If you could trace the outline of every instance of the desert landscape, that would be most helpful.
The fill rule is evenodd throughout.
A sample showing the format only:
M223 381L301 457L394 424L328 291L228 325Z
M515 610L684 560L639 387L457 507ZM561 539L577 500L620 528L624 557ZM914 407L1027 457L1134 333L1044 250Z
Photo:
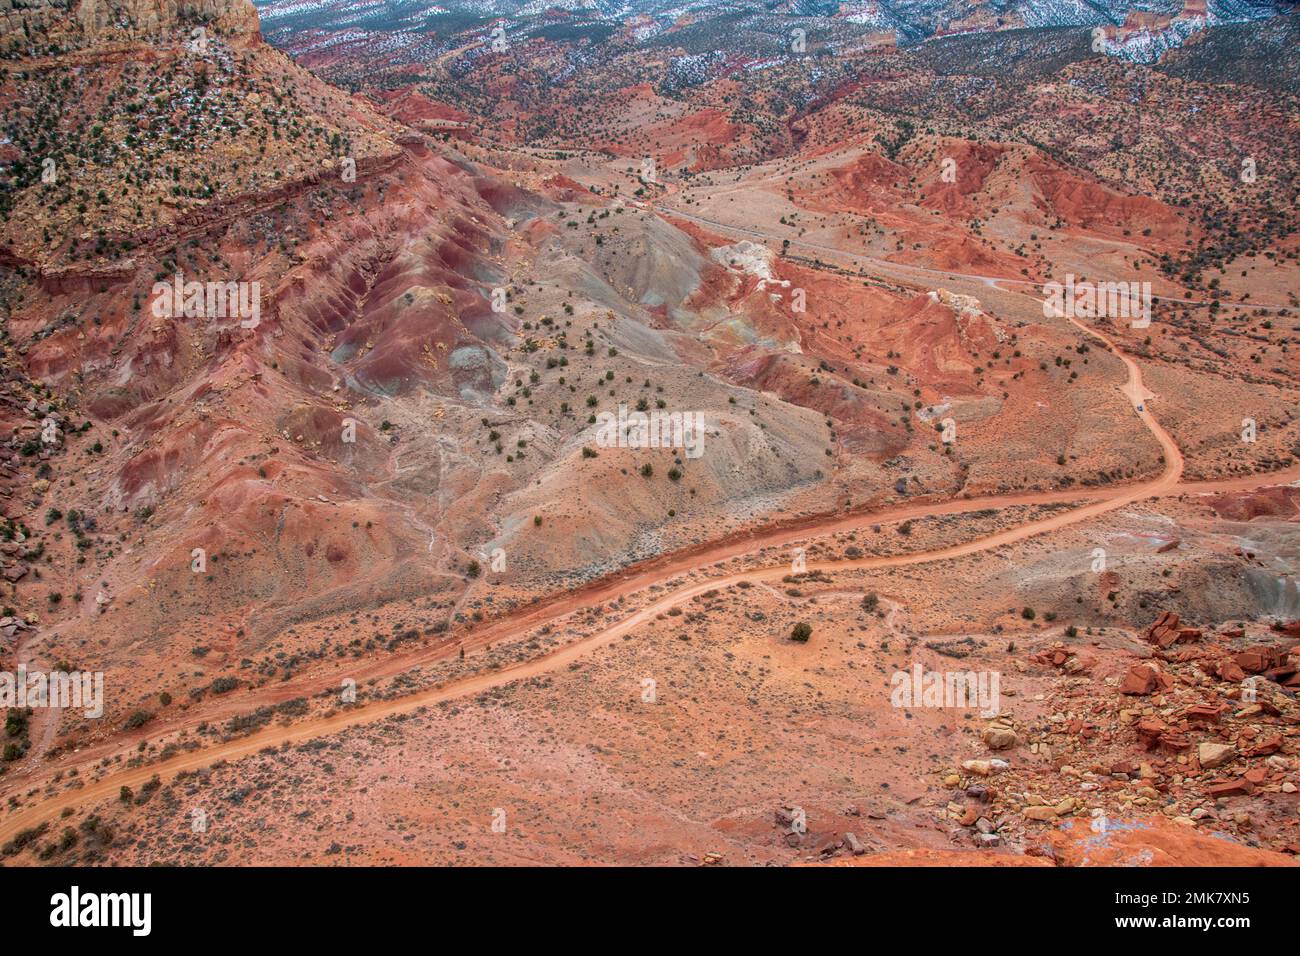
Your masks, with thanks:
M1300 848L1300 21L1291 5L1260 2L807 2L341 3L330 0L19 0L0 4L0 700L0 866L1295 867Z

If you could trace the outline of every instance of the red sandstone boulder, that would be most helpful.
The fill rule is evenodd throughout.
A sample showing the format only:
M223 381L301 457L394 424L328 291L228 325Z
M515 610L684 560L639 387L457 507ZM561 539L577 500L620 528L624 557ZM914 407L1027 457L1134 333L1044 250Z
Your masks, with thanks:
M1239 653L1235 657L1236 662L1245 672L1253 674L1259 674L1281 665L1284 657L1278 649L1258 644Z
M1120 688L1121 694L1146 696L1158 690L1164 692L1172 688L1172 682L1169 677L1157 669L1153 664L1142 662L1133 664Z
M1169 647L1179 639L1179 617L1175 612L1163 611L1147 631L1147 639L1161 648Z

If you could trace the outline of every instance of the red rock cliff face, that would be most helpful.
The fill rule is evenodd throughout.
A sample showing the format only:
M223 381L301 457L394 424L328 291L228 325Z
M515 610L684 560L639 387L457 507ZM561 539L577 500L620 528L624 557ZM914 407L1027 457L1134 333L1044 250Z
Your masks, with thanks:
M258 15L249 0L78 0L69 11L48 0L0 0L0 44L17 52L38 38L44 47L53 44L64 50L79 49L109 43L145 39L189 27L203 26L226 36L240 35L260 39Z

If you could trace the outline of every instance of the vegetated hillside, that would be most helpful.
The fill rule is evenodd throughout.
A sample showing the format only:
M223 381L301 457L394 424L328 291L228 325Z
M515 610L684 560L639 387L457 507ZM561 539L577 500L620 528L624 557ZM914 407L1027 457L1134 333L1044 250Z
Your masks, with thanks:
M12 15L9 56L3 63L1 120L8 143L3 172L9 185L0 204L4 245L13 259L43 269L70 265L102 271L129 269L131 256L176 238L172 230L194 231L230 204L256 205L258 195L275 193L326 175L340 176L345 156L361 168L391 160L398 152L392 138L398 128L372 109L320 81L260 41L255 14L245 2L210 11L201 6L170 21L129 6L103 30L71 29L67 21L97 23L104 11L88 1L55 19L40 7Z
M1155 67L1171 75L1207 83L1226 82L1263 88L1295 96L1300 89L1300 17L1292 15L1249 24L1228 24L1205 33L1198 41L1171 52Z

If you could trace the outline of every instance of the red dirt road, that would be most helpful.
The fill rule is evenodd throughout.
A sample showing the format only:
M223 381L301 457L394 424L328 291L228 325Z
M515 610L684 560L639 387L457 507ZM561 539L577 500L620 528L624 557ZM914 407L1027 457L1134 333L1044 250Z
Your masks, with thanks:
M953 559L1001 547L1086 521L1144 499L1178 491L1184 456L1150 411L1140 368L1105 336L1072 319L1073 324L1100 341L1125 364L1129 376L1120 390L1144 411L1137 413L1164 450L1165 469L1151 481L1102 491L1030 493L991 498L908 505L875 512L832 516L771 527L739 540L724 540L652 561L634 571L552 599L489 624L460 645L444 645L390 658L349 674L359 681L399 673L412 667L515 636L581 608L627 596L686 573L769 547L882 522L1019 505L1038 505L1093 498L1080 507L950 547L903 554L809 563L808 570L885 569ZM0 841L11 839L17 832L56 817L65 808L82 806L112 798L122 786L138 787L156 774L165 779L224 760L240 759L264 748L297 743L547 673L613 641L669 609L708 591L745 581L778 581L789 572L788 563L777 566L716 576L674 588L623 619L552 652L514 666L482 673L393 700L379 701L291 725L267 727L247 736L173 757L161 763L113 771L101 779L17 810L0 823ZM82 781L92 777L94 764L107 755L127 750L143 736L152 737L338 685L337 674L285 685L187 714L184 720L156 727L45 765L39 773L12 773L5 781L7 792L41 786L56 770L79 767ZM1285 472L1217 484L1200 482L1186 490L1236 489L1282 484L1300 477L1300 466Z

